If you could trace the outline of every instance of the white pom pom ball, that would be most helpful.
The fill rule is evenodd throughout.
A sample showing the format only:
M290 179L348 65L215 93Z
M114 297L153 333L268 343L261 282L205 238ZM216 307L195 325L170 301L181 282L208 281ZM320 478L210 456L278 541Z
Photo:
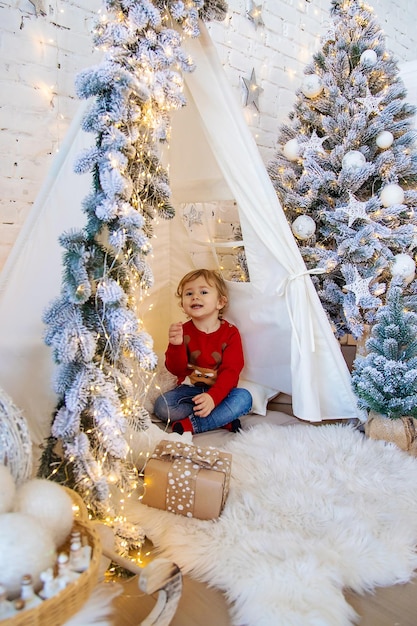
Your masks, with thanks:
M313 98L318 96L323 90L323 86L321 78L316 74L310 74L306 75L302 83L301 89L304 95L308 98Z
M16 487L14 479L8 467L0 464L0 514L8 512L13 509L13 502L15 497Z
M392 276L401 277L406 284L408 284L414 279L416 267L415 261L409 255L404 253L399 254L395 255L391 268Z
M33 578L35 587L39 586L41 572L54 565L56 557L56 551L53 537L49 529L44 528L36 519L26 514L13 512L0 515L0 584L4 586L11 597L19 595L21 578L26 574L31 574Z
M372 67L376 64L378 59L377 55L375 51L371 49L366 49L361 55L360 59L360 63L367 66Z
M314 233L316 229L316 225L314 221L310 216L304 215L300 215L293 222L291 227L294 234L298 239L302 240L306 240L310 238Z
M389 207L398 204L402 204L404 200L404 191L398 184L393 183L387 185L381 190L380 197L381 202L384 207Z
M288 141L287 141L283 148L283 152L285 157L290 161L296 161L298 158L300 154L300 147L298 142L296 138L294 138Z
M366 162L365 156L359 151L354 150L347 152L344 156L342 160L342 169L346 170L351 172L361 168Z
M56 547L61 546L70 534L73 525L74 515L72 505L72 500L64 488L58 484L45 479L32 479L23 484L17 489L14 508L15 511L33 516L38 520L40 524L51 531Z
M376 143L378 147L382 149L386 149L390 147L393 143L394 137L392 133L388 131L382 131L377 135L376 139Z

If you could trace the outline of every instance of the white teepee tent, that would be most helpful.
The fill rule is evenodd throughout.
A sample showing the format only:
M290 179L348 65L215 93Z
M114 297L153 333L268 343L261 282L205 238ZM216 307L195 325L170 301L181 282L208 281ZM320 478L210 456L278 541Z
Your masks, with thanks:
M187 47L198 69L186 76L188 105L173 115L172 136L168 154L163 157L169 162L173 204L179 206L185 202L207 203L233 200L237 204L251 283L229 282L231 301L228 318L240 327L246 355L245 379L263 388L292 394L294 414L311 422L358 417L358 410L350 382L350 375L301 257L256 146L227 80L207 31L202 23L200 38L187 41ZM47 436L55 399L50 387L53 369L50 351L43 343L42 311L59 292L61 272L60 251L56 238L65 230L84 224L80 205L88 190L89 181L72 173L75 158L90 139L80 129L81 111L74 123L38 199L0 278L0 385L25 413L35 444ZM156 352L162 352L165 347L168 324L179 316L179 310L173 296L178 279L193 267L189 237L180 214L174 220L157 225L152 266L156 282L147 303L149 307L144 314L145 326L154 338ZM216 264L218 242L209 239L201 243L211 252L212 266Z

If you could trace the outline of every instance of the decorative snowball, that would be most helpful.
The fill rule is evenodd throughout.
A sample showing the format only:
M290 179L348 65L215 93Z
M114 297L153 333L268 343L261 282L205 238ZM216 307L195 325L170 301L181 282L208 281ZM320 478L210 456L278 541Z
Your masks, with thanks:
M7 466L0 465L0 514L8 512L13 509L13 502L15 497L16 487L13 477L10 470Z
M366 65L372 67L376 64L378 59L377 55L375 51L371 49L367 49L361 54L360 61L361 64Z
M365 156L359 151L354 150L347 152L344 156L342 160L342 169L346 170L350 172L354 171L362 167L366 162Z
M294 138L288 141L287 141L283 148L283 152L286 158L291 161L296 161L298 158L300 154L300 147L298 142L296 138Z
M61 546L69 535L73 525L74 516L71 498L62 486L49 480L36 478L26 482L17 489L14 509L15 511L31 515L39 521L41 525L49 529L52 533L56 547Z
M298 239L302 240L306 240L310 238L314 233L316 229L316 225L314 221L310 216L304 215L300 215L293 222L291 227L294 234Z
M13 512L0 515L0 584L4 586L11 597L15 597L19 594L21 578L26 574L31 574L34 581L35 588L39 586L41 572L54 565L56 557L55 544L50 530L42 527L38 520L26 514Z
M384 207L389 207L396 204L402 204L404 200L404 190L398 185L393 183L385 186L382 190L380 194L380 199Z
M382 131L377 135L376 139L376 143L378 147L382 149L386 149L390 147L392 145L394 138L392 133L388 131Z
M302 83L301 89L304 95L308 98L312 98L317 97L321 93L323 89L323 85L320 77L316 74L310 74L306 75Z
M391 269L392 276L396 276L402 278L407 285L414 279L416 267L416 264L412 257L404 253L400 253L395 256L392 264Z

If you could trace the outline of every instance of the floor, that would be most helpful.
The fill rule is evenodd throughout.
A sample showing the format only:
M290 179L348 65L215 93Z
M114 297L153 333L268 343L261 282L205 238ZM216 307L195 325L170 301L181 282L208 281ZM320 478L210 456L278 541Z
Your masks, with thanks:
M346 592L346 598L360 616L358 626L417 626L417 583L413 582L408 584L385 588L378 588L375 593L362 596ZM188 577L184 577L183 584L183 593L176 614L171 622L171 626L230 626L231 622L229 616L227 603L222 593ZM145 595L138 589L137 576L123 583L124 593L114 601L115 615L114 626L137 626L142 622L152 609L155 603L155 598Z

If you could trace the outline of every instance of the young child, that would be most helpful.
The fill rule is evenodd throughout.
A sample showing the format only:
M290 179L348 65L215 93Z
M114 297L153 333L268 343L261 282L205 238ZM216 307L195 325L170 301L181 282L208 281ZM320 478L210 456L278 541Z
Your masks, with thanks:
M165 363L168 370L177 377L177 387L158 397L155 403L154 412L163 421L173 423L172 430L181 434L186 431L200 433L220 428L226 428L234 433L241 428L239 417L250 412L252 405L252 395L245 389L237 387L239 376L244 364L243 350L240 334L236 327L222 318L222 314L228 302L227 288L223 279L219 273L212 270L200 269L187 273L179 283L176 294L184 312L190 319L186 322L173 323L169 329L169 343L165 355Z

